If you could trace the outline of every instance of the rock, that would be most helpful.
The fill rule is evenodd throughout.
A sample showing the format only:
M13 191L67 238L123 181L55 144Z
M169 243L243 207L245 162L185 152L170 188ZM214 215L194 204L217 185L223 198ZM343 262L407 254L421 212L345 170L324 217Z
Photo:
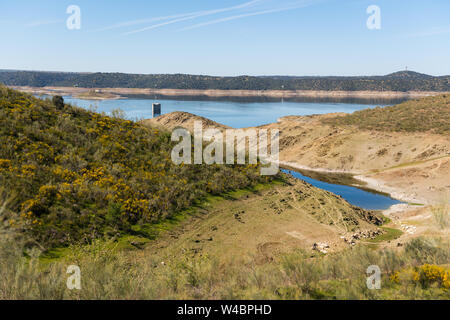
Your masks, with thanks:
M145 244L141 242L131 241L130 244L138 249L142 249Z
M320 252L327 255L328 251L324 249L326 249L330 248L329 244L325 243L314 243L312 249Z

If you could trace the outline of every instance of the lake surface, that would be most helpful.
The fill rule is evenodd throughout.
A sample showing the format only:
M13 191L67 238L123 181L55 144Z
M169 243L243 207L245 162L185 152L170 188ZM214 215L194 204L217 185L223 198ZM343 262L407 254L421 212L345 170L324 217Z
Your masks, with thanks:
M333 193L340 196L353 205L369 210L384 210L393 205L402 203L401 201L391 198L391 197L374 192L370 192L359 188L345 185L333 184L313 179L309 177L305 176L298 172L290 170L282 170L282 171L291 175L296 178L300 179L309 183L316 187Z
M336 112L344 112L349 113L367 108L372 108L376 106L372 104L359 104L324 102L260 102L216 101L207 101L203 100L193 101L168 100L140 99L100 100L102 101L77 99L70 97L64 97L66 102L85 108L92 106L96 107L96 111L108 113L115 109L120 109L125 112L127 118L133 120L147 119L152 117L152 103L159 102L162 106L162 113L164 114L176 111L183 111L192 113L231 127L240 128L255 126L276 122L278 118L290 115L301 115L322 114Z

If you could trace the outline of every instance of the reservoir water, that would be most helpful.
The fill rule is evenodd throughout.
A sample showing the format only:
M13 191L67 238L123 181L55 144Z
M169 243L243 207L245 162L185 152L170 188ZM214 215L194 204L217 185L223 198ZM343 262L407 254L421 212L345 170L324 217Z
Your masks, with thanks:
M325 102L259 102L255 101L245 102L232 101L178 100L130 99L108 100L84 100L68 97L64 97L65 101L83 108L95 107L97 112L102 112L109 113L115 109L120 109L125 112L126 117L133 120L137 120L147 119L152 117L152 103L159 102L162 106L162 114L169 113L175 111L183 111L207 118L222 124L235 128L240 128L256 126L276 122L278 118L290 115L303 115L320 114L338 112L350 113L362 109L375 107L377 105L371 104L357 104Z
M365 190L351 186L329 183L321 181L305 176L298 172L290 170L282 170L282 171L291 175L296 178L300 179L309 183L316 187L333 193L340 196L353 205L369 210L383 210L387 209L393 205L403 203L386 195L375 192Z
M127 118L133 120L147 119L152 117L151 107L153 103L158 102L162 104L162 114L169 113L175 111L183 111L192 113L235 128L241 128L261 125L276 122L278 118L290 115L305 115L341 112L349 113L359 110L375 107L375 104L332 102L291 102L232 101L228 100L222 101L200 100L184 100L138 99L134 98L114 100L83 100L70 97L64 97L66 102L84 108L94 107L97 112L103 112L107 114L116 109L124 111ZM356 187L326 182L311 178L295 171L283 170L286 172L317 187L339 195L353 205L370 210L383 210L401 202L386 195L367 191Z

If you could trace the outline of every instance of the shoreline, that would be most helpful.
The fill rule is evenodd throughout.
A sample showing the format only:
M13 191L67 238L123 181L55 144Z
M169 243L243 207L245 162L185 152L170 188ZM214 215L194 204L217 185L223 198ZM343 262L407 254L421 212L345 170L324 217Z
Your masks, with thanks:
M358 180L362 181L366 183L368 188L381 192L387 193L393 198L404 202L407 204L411 204L430 205L429 201L425 199L420 199L416 197L409 195L394 188L388 186L383 182L379 180L360 174L353 177Z
M290 162L279 161L278 163L281 169L284 166L293 168L294 169L312 171L312 172L336 174L339 173L352 175L351 176L355 179L367 184L363 185L354 184L353 186L358 187L364 187L376 191L388 194L392 198L403 202L409 209L410 203L417 203L425 205L429 205L429 201L423 199L419 199L408 194L403 191L387 186L384 182L370 177L361 172L350 171L344 170L337 170L321 168L313 168L306 166ZM387 209L383 211L391 210L391 208L398 205L394 205Z
M207 90L187 89L152 89L130 88L92 88L70 87L41 87L19 86L8 86L14 89L25 92L35 94L63 95L72 96L76 98L90 100L113 100L126 98L127 95L159 95L172 97L183 96L230 97L243 97L284 98L343 98L374 99L378 98L385 99L411 99L444 94L450 94L449 92L411 91L407 92L391 91L330 91L308 90L222 90L209 89ZM95 95L89 96L88 92L93 91L98 91ZM106 97L101 97L103 93Z
M285 162L279 161L280 168L287 166L291 167L292 169L305 170L321 173L337 173L350 174L353 178L367 184L363 185L353 184L352 186L359 188L359 187L363 187L387 194L392 198L404 202L402 203L393 205L388 208L380 211L383 215L390 218L395 214L403 214L421 207L426 207L430 205L429 201L412 197L403 191L395 188L389 187L383 182L379 180L365 176L360 173L351 172L343 170L334 170L322 168L317 168L317 169L289 162Z

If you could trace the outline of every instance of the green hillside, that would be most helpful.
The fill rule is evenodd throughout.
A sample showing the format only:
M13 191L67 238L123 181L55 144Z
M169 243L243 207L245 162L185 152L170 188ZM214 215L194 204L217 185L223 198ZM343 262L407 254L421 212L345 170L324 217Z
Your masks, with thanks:
M169 157L173 144L168 133L145 127L137 123L115 117L110 117L48 100L43 100L0 86L0 193L9 199L7 207L2 208L3 223L27 235L45 246L59 246L82 240L87 241L105 236L117 237L124 233L132 232L136 227L161 221L192 205L209 194L218 194L234 189L248 187L261 182L267 182L270 178L260 176L258 167L252 166L175 166Z

